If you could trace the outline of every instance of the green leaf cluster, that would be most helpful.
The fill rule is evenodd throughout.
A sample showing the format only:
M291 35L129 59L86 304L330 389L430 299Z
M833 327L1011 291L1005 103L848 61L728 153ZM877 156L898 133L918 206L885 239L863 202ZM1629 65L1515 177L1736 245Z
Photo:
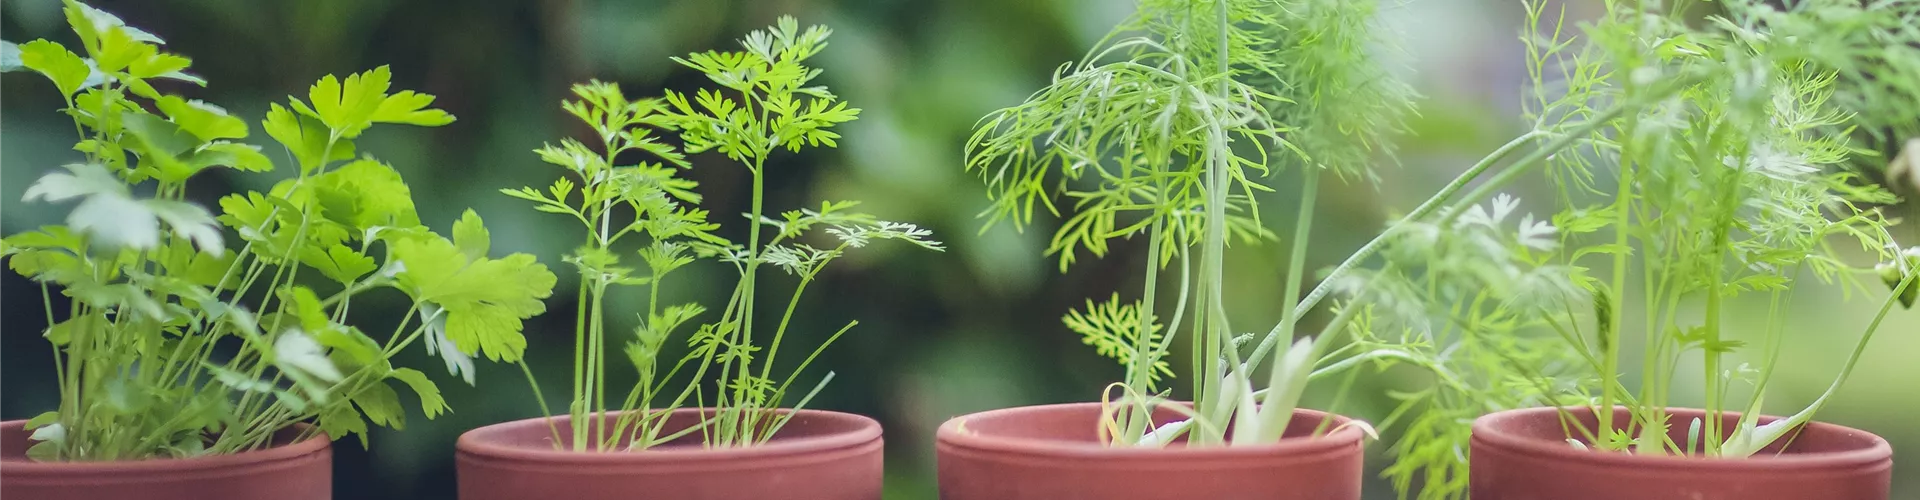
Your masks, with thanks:
M340 79L328 75L288 107L274 105L260 127L292 156L298 171L266 192L235 193L220 199L218 214L186 200L188 180L213 166L268 173L275 163L253 143L248 122L213 104L171 93L169 81L206 85L188 72L190 59L163 51L163 40L88 5L67 0L64 11L82 52L45 39L4 47L19 58L5 69L34 71L52 81L81 136L73 149L84 158L40 178L26 191L26 201L75 204L65 223L9 235L0 244L10 269L39 283L48 297L46 338L54 345L61 406L33 420L36 438L30 455L43 460L116 460L207 455L259 449L296 423L312 423L302 435L364 436L369 424L401 428L407 415L390 380L413 391L428 419L450 410L434 382L418 370L392 366L389 358L423 337L472 382L471 364L454 361L483 353L494 359L516 360L524 346L520 320L542 312L555 277L525 253L490 259L486 229L471 211L455 225L452 240L429 231L419 220L409 188L392 167L371 157L354 157L353 141L374 124L445 125L454 117L431 107L433 96L412 91L390 92L390 72L384 67ZM354 297L389 286L411 297L412 308L383 340L346 323ZM50 295L57 292L72 299L68 311L55 311Z
M1912 133L1904 123L1920 87L1871 75L1901 75L1920 62L1920 36L1904 20L1920 13L1919 4L1806 0L1779 6L1755 1L1718 2L1707 17L1692 15L1695 2L1608 2L1602 18L1575 29L1529 2L1530 25L1546 28L1523 36L1535 89L1525 104L1536 129L1488 158L1491 166L1525 145L1537 145L1464 200L1482 199L1522 173L1543 168L1560 195L1551 221L1523 220L1515 232L1485 230L1518 205L1496 197L1489 209L1442 210L1389 234L1383 270L1353 273L1345 286L1353 298L1380 306L1365 324L1377 334L1401 332L1426 338L1441 349L1407 358L1466 383L1442 384L1406 400L1419 405L1387 473L1406 495L1418 479L1421 498L1459 498L1466 492L1466 458L1448 451L1465 445L1470 417L1489 410L1539 405L1587 406L1600 416L1598 426L1570 426L1568 439L1602 450L1745 457L1786 436L1786 430L1809 420L1843 382L1885 315L1911 291L1914 279L1879 207L1899 201L1892 191L1873 182L1884 137ZM1867 293L1883 283L1894 292L1864 328L1855 352L1826 395L1778 425L1757 425L1768 382L1782 358L1783 324L1796 294L1820 281ZM1671 439L1668 407L1689 384L1678 383L1681 368L1697 361L1701 395L1708 412L1740 411L1749 416L1728 427L1713 417L1694 424L1691 440ZM1731 338L1731 308L1742 301L1764 306L1766 326L1755 343ZM1641 346L1639 385L1631 388L1622 373L1627 346ZM1736 402L1735 385L1747 385L1753 397ZM1609 407L1629 408L1631 417L1616 422Z
M765 165L776 153L837 144L836 125L855 119L859 112L813 81L822 71L803 64L825 47L830 31L818 25L802 31L795 19L784 17L773 27L746 35L739 51L706 51L673 60L704 75L719 88L703 88L690 95L668 91L663 98L629 98L615 85L598 81L576 85L562 108L595 131L597 145L569 138L535 150L537 157L568 172L547 188L504 189L501 193L533 203L534 210L568 216L580 223L587 242L566 258L580 274L572 392L568 406L570 440L554 428L555 443L570 442L573 450L645 449L698 431L708 446L754 445L770 440L789 417L768 410L781 407L794 380L827 345L854 325L850 323L777 382L773 363L804 291L831 262L876 240L900 240L935 251L944 249L925 229L852 211L856 202L825 202L817 209L791 210L769 217L764 206ZM745 166L753 179L746 243L719 237L693 181L678 176L694 165L684 154L711 151ZM622 352L641 377L624 397L610 404L606 380L608 324L606 298L613 287L645 287L646 306ZM667 302L661 287L669 274L705 259L740 273L732 295L714 320L700 318L710 310L701 304ZM768 341L757 334L756 287L763 263L800 279ZM686 428L667 429L665 416L689 403L718 409L708 420ZM660 357L670 337L689 328L688 353L665 368ZM655 137L662 131L676 134L683 150ZM640 152L653 159L624 164L628 152ZM588 418L603 411L619 411L617 419ZM692 374L681 380L676 376L690 367ZM793 406L805 406L812 392Z
M1036 223L1036 211L1061 218L1046 251L1066 271L1084 255L1104 258L1123 240L1145 239L1147 253L1139 299L1125 303L1120 297L1067 315L1063 322L1102 354L1119 359L1127 371L1106 423L1112 445L1162 446L1182 438L1190 445L1247 445L1280 439L1315 368L1332 367L1353 351L1332 349L1351 315L1342 315L1315 336L1294 339L1299 321L1328 290L1302 295L1319 175L1326 170L1348 180L1375 180L1370 164L1391 154L1387 140L1411 111L1413 92L1368 55L1380 39L1371 20L1378 3L1299 0L1141 0L1135 12L1077 62L1061 66L1049 85L1018 104L984 117L967 143L965 168L980 175L992 204L982 215L990 225L1007 221L1020 229ZM1279 324L1263 336L1239 334L1226 320L1225 246L1282 239L1260 217L1259 199L1276 191L1266 178L1290 165L1297 168L1300 187ZM1158 382L1172 374L1168 361L1175 337L1187 338L1192 371L1189 410ZM1156 407L1170 407L1191 417L1174 425L1159 426L1150 418ZM1256 373L1269 361L1264 388L1256 389ZM1159 322L1161 306L1172 310L1165 324ZM1258 337L1257 346L1248 354L1243 344Z

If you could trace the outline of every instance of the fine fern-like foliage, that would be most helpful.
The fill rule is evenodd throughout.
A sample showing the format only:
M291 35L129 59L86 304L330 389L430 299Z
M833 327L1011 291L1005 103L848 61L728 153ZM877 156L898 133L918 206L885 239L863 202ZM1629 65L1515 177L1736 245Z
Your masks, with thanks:
M1118 411L1109 411L1101 433L1117 445L1160 446L1182 438L1190 445L1270 443L1282 434L1307 381L1323 366L1337 372L1376 356L1351 349L1328 352L1349 313L1314 338L1293 339L1297 323L1329 290L1301 295L1318 175L1329 169L1344 179L1375 179L1369 165L1390 153L1386 140L1411 108L1411 91L1366 55L1379 44L1370 24L1376 3L1293 0L1142 0L1136 12L1079 61L1062 66L1050 84L1022 103L986 116L968 142L966 167L981 176L993 205L982 215L990 224L1034 225L1037 211L1063 218L1046 251L1064 271L1085 256L1104 257L1123 240L1145 239L1148 253L1139 300L1113 299L1066 315L1065 326L1126 368ZM1259 217L1258 197L1273 191L1264 178L1292 166L1304 186L1294 228L1282 318L1249 354L1241 352L1255 336L1239 334L1228 324L1221 285L1228 241L1249 244L1280 239ZM1191 351L1192 420L1149 430L1148 413L1172 395L1161 379L1172 374L1166 363L1176 338L1186 338ZM1161 273L1178 269L1174 300L1162 298ZM1255 372L1270 361L1265 390L1254 390ZM1161 306L1172 310L1161 325Z
M1108 300L1097 304L1089 300L1085 311L1070 311L1062 321L1068 329L1082 336L1084 344L1094 347L1098 354L1115 360L1123 366L1129 366L1133 363L1134 345L1158 345L1162 342L1161 325L1151 317L1151 311L1143 311L1138 302L1122 304L1117 293ZM1150 368L1149 383L1157 383L1163 378L1173 376L1169 363L1161 359Z
M1538 405L1589 406L1600 418L1595 428L1570 425L1569 439L1600 450L1746 457L1786 436L1827 402L1833 389L1803 410L1774 424L1758 425L1765 388L1781 358L1782 324L1804 279L1833 283L1861 293L1884 284L1892 290L1832 387L1842 385L1880 322L1914 285L1918 263L1895 245L1880 207L1898 200L1859 166L1877 161L1854 137L1904 133L1898 123L1912 108L1880 107L1920 98L1920 86L1864 75L1899 74L1920 61L1920 34L1904 21L1920 13L1920 3L1807 0L1776 7L1753 1L1721 2L1722 12L1699 21L1684 15L1691 2L1608 2L1605 16L1574 31L1536 5L1529 5L1530 19L1547 32L1524 37L1536 93L1526 103L1536 128L1515 144L1543 143L1505 168L1497 182L1543 167L1558 188L1560 212L1547 221L1524 220L1509 233L1499 222L1511 220L1515 204L1498 197L1486 210L1448 211L1391 239L1386 270L1360 273L1346 288L1385 307L1365 324L1376 335L1412 331L1440 348L1409 358L1463 384L1443 383L1408 400L1424 406L1407 423L1408 432L1431 440L1399 443L1388 474L1404 494L1418 479L1421 498L1461 498L1466 492L1466 423L1484 411ZM1730 306L1745 299L1765 306L1767 324L1760 346L1724 336ZM1748 416L1726 430L1717 418L1673 423L1665 412L1670 403L1699 400L1711 414L1739 410ZM1698 399L1676 398L1677 372L1687 358L1702 360ZM1640 387L1628 388L1620 373L1624 345L1642 345ZM1732 386L1745 382L1755 396L1743 405L1732 401ZM1502 187L1495 181L1467 195L1474 200ZM1613 422L1615 404L1631 410L1629 421ZM1672 439L1668 429L1696 428L1687 440ZM1744 354L1748 362L1734 367L1725 359Z
M268 447L276 435L302 422L314 423L299 435L359 436L364 445L369 424L402 429L406 415L392 381L416 393L428 419L449 410L435 383L419 370L391 365L392 356L423 339L429 353L443 357L450 372L474 384L473 356L513 362L523 354L522 319L541 313L555 277L528 254L491 257L488 231L471 210L453 224L451 238L432 232L418 219L409 189L392 166L356 153L354 141L376 125L441 126L455 117L431 106L434 96L392 88L389 68L318 80L303 98L272 105L260 128L286 150L298 171L266 192L235 193L220 199L220 215L185 200L188 180L212 167L267 173L276 165L259 147L242 142L252 132L244 120L213 104L164 92L156 84L169 80L204 86L185 57L162 51L163 40L98 9L68 0L65 15L80 43L81 54L46 39L17 46L21 66L51 79L82 137L74 148L84 159L42 177L26 190L26 201L78 202L65 222L7 236L0 247L11 269L41 284L61 397L60 409L33 418L31 457L41 460L124 460L233 453ZM346 322L355 297L384 287L401 291L410 307L384 341ZM56 313L51 296L56 291L71 299L71 308ZM244 246L232 252L220 225L230 228Z
M849 322L782 378L775 379L774 362L804 293L830 262L879 240L899 240L928 250L944 250L928 231L910 223L884 221L854 210L857 201L824 202L816 209L789 210L770 217L763 205L766 161L782 150L837 146L836 125L854 120L860 112L812 81L822 73L804 62L824 49L831 31L818 25L802 31L794 18L784 17L772 28L752 32L740 41L743 51L704 51L674 60L703 74L720 88L699 90L690 96L669 90L663 98L628 99L615 85L596 81L574 87L576 97L561 106L598 132L598 148L571 139L535 151L542 159L571 172L543 192L529 187L501 192L535 203L535 210L572 216L589 231L588 243L568 259L582 275L569 440L555 430L555 446L580 451L641 450L697 432L709 447L760 445L773 437L793 413L778 413L797 378L826 347L858 323ZM676 176L691 165L683 155L716 151L747 168L752 180L749 240L743 244L713 234L721 225L710 221L694 182ZM739 274L734 290L716 320L698 324L686 338L690 351L662 374L659 357L667 340L709 310L703 305L664 303L660 285L670 273L702 259L723 263ZM605 299L608 288L616 286L646 287L648 299L638 327L622 351L641 376L621 401L608 404ZM760 266L769 264L799 279L775 327L756 327ZM714 409L704 422L681 429L666 429L666 416L690 403ZM642 271L622 262L622 241L638 241ZM617 164L618 157L629 151L643 152L661 161ZM685 152L654 138L658 132L677 132ZM689 365L694 372L678 391L666 387ZM792 407L801 408L832 377L831 373ZM616 419L589 418L605 411L618 411Z
M1380 6L1374 1L1317 0L1280 0L1274 22L1266 29L1271 41L1275 81L1261 83L1277 96L1268 106L1273 122L1287 125L1286 140L1300 150L1299 161L1333 172L1342 179L1375 183L1382 181L1373 166L1382 158L1392 159L1394 151L1394 135L1404 131L1404 123L1419 96L1408 83L1394 76L1391 68L1375 63L1395 48L1374 25Z

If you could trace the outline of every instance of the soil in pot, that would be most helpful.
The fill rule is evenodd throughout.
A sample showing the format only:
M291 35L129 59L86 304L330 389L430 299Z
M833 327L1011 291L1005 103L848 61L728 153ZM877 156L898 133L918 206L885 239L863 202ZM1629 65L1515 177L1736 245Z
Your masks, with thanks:
M751 447L707 449L697 432L670 443L641 451L579 452L557 450L547 418L535 418L487 426L464 433L457 442L457 469L459 497L464 500L517 500L550 498L574 500L717 500L728 499L875 500L881 499L883 464L881 426L873 420L861 415L801 409L767 444ZM668 432L698 423L700 409L679 409L667 418ZM570 417L556 416L551 419L564 437ZM611 423L616 414L599 415Z
M1110 447L1099 443L1096 427L1101 409L1100 403L1078 403L1002 409L957 417L940 426L937 437L938 481L942 500L1095 500L1168 499L1359 500L1363 459L1362 430L1341 426L1349 420L1335 415L1329 427L1336 430L1318 438L1310 436L1328 415L1314 410L1296 410L1284 438L1276 443L1237 447L1187 447L1178 444L1163 448ZM1170 409L1156 413L1155 420L1165 422L1184 418Z
M272 447L263 450L193 458L92 462L38 462L25 458L31 432L24 429L25 420L0 422L0 498L46 500L331 500L332 455L329 438L322 434L296 443L292 442L307 424L282 431Z
M1475 421L1471 443L1470 486L1474 500L1586 500L1590 499L1681 500L1886 500L1891 477L1892 449L1884 439L1860 430L1818 422L1807 425L1783 447L1779 442L1749 458L1677 457L1579 450L1570 445L1556 408L1534 408L1493 413ZM1692 420L1705 414L1699 409L1670 409L1670 435L1683 444ZM1594 429L1596 419L1589 408L1567 409L1581 425ZM1615 423L1628 421L1628 409L1616 408ZM1724 427L1731 429L1740 415L1727 412ZM1762 424L1777 419L1763 416Z

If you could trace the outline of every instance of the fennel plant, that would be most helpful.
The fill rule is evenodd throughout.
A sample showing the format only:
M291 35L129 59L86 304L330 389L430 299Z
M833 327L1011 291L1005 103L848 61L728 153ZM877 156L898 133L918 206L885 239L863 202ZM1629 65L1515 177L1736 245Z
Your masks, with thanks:
M1501 176L1543 172L1556 189L1559 212L1548 221L1519 214L1519 202L1504 195L1472 210L1446 211L1393 236L1383 269L1356 274L1346 285L1380 305L1366 315L1369 335L1425 342L1412 358L1440 374L1434 388L1405 397L1412 416L1389 473L1404 495L1419 481L1421 498L1459 498L1465 496L1467 422L1489 411L1541 405L1591 408L1598 423L1589 427L1562 412L1570 446L1636 453L1746 457L1785 443L1842 387L1877 328L1895 305L1912 306L1920 249L1900 249L1881 210L1899 199L1872 179L1891 152L1864 148L1862 144L1900 145L1915 129L1907 120L1920 101L1919 2L1791 1L1783 6L1740 0L1719 2L1608 1L1605 14L1575 31L1534 3L1527 10L1542 35L1525 37L1535 91L1526 108L1535 128L1515 142L1533 150L1506 166ZM1862 293L1884 284L1892 292L1861 328L1855 348L1828 390L1802 410L1770 424L1758 423L1769 382L1781 360L1784 325L1799 291L1816 280ZM1743 303L1765 308L1756 346L1734 336L1734 308ZM1709 418L1675 423L1666 412L1674 403L1702 404ZM1637 387L1627 379L1628 345L1640 347ZM1694 361L1699 391L1685 395L1682 370ZM1469 199L1483 198L1504 186L1498 182L1479 186ZM1734 387L1745 384L1752 396L1737 402ZM1741 411L1734 425L1723 425L1723 413ZM1717 8L1715 15L1690 17L1695 8ZM1614 406L1628 410L1626 421L1615 419Z
M64 12L85 57L54 41L38 40L15 46L21 67L51 79L80 138L74 148L82 158L38 179L25 192L26 201L77 202L64 223L8 235L0 244L10 268L40 284L59 387L60 407L32 419L32 459L69 461L189 457L257 450L288 438L366 436L368 423L400 429L407 415L390 381L416 392L428 419L449 410L435 383L419 370L391 365L390 358L420 340L445 360L450 371L473 383L472 355L513 361L524 347L520 320L541 312L555 277L525 253L490 259L487 230L470 210L453 226L452 239L431 232L418 219L408 187L393 168L369 156L355 157L354 141L376 124L443 126L455 117L431 106L434 96L408 91L391 92L389 68L318 80L303 99L272 105L260 128L279 144L298 168L269 191L225 195L218 216L188 200L188 180L214 167L264 174L276 166L260 147L242 142L252 132L245 121L212 104L163 91L183 83L204 86L207 82L188 73L190 59L162 51L163 40L100 10L69 0ZM383 288L399 290L411 306L383 341L346 322L355 299ZM225 245L233 234L245 244L236 252ZM315 424L296 435L286 432L302 421Z
M1357 308L1346 306L1319 334L1294 340L1302 319L1332 290L1326 282L1306 292L1306 256L1322 170L1350 180L1375 180L1369 162L1390 152L1388 139L1411 109L1414 93L1370 57L1381 44L1370 23L1377 3L1321 0L1142 0L1137 11L1079 61L1062 67L1051 84L1021 103L985 117L968 143L967 168L982 176L994 204L983 217L1022 228L1033 223L1037 208L1064 218L1046 250L1066 270L1083 254L1104 257L1117 239L1145 238L1147 255L1137 298L1114 297L1065 316L1066 326L1125 367L1125 378L1110 388L1120 396L1100 425L1103 439L1120 446L1160 446L1179 441L1194 445L1271 443L1284 435L1306 383L1379 356L1354 344L1331 348ZM1256 335L1237 333L1228 323L1222 283L1229 241L1251 244L1279 238L1259 217L1258 196L1275 190L1267 184L1269 174L1288 169L1298 172L1300 185L1279 322L1246 352ZM1192 406L1170 404L1171 351L1184 330L1190 357ZM1158 427L1151 416L1157 407L1186 416ZM1256 369L1270 363L1263 389L1255 390Z
M502 190L509 196L534 202L537 210L571 216L588 232L587 243L565 259L580 271L574 370L568 436L555 435L555 446L580 451L642 450L697 433L710 448L765 444L794 414L781 408L798 377L825 348L859 323L851 320L781 377L774 364L804 293L830 262L877 240L900 240L935 252L945 249L926 229L853 211L857 201L824 202L817 208L768 213L764 186L769 160L782 150L837 146L835 126L855 119L859 112L814 81L822 72L803 63L824 49L831 30L817 25L802 31L794 18L782 17L774 27L752 32L740 41L743 50L699 52L674 61L704 74L719 89L701 89L691 96L668 90L664 98L627 99L616 85L595 81L575 86L562 108L594 129L598 148L570 138L535 151L542 159L571 173L546 189ZM681 150L654 137L654 133L676 132L686 153L719 152L751 174L751 201L745 245L714 234L721 226L700 209L696 183L676 175L692 166ZM707 310L697 303L671 304L662 296L661 283L669 274L703 259L723 264L739 276L716 320L699 324L685 340L690 350L662 375L659 358L667 339ZM614 286L645 287L647 296L640 322L622 351L641 376L614 407L607 404L607 291ZM772 326L760 317L761 265L769 265L799 279ZM701 408L701 422L684 428L669 429L666 416L690 403ZM791 407L801 409L832 377L831 371ZM621 163L621 155L630 152L643 153L659 160ZM622 263L626 252L636 252L641 268ZM682 381L675 376L690 366L692 374ZM612 411L613 419L590 417Z

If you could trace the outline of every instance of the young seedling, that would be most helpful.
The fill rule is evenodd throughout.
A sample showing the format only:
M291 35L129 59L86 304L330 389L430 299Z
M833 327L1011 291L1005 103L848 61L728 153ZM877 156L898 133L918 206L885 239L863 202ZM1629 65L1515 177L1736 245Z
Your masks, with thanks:
M589 234L587 244L566 259L581 271L572 400L569 407L571 439L555 439L556 445L582 451L644 449L697 432L709 447L752 446L770 441L794 413L781 410L797 378L826 347L858 323L849 321L783 377L776 377L774 362L804 293L831 261L877 240L900 240L929 250L944 250L926 229L853 211L857 201L824 202L816 209L789 210L770 217L764 206L767 162L781 152L836 145L835 125L856 119L859 112L813 81L822 71L803 64L825 48L830 31L817 25L802 31L792 17L782 17L776 26L746 35L740 51L696 53L674 61L705 74L720 89L701 89L691 96L668 90L664 99L627 99L615 85L596 81L574 87L575 98L562 106L597 132L598 149L571 139L536 150L542 159L571 172L544 191L528 188L502 192L534 203L537 210L572 216ZM752 180L746 244L734 243L715 234L721 225L708 220L692 181L676 177L677 171L692 167L679 150L652 137L658 131L677 132L687 153L716 151L746 168ZM663 306L662 279L702 258L720 263L739 275L732 293L714 321L698 325L687 341L691 351L660 376L658 359L667 338L707 310L697 303ZM606 404L606 292L612 286L646 286L645 312L624 352L641 376L616 407ZM775 325L756 321L761 265L771 265L799 279ZM665 417L690 402L713 411L695 425L669 430ZM620 242L637 241L644 272L622 265ZM629 151L643 152L661 161L620 164L618 158ZM833 377L830 372L791 408L800 409ZM693 374L682 383L675 376L690 365ZM589 417L609 411L619 412L613 420Z

